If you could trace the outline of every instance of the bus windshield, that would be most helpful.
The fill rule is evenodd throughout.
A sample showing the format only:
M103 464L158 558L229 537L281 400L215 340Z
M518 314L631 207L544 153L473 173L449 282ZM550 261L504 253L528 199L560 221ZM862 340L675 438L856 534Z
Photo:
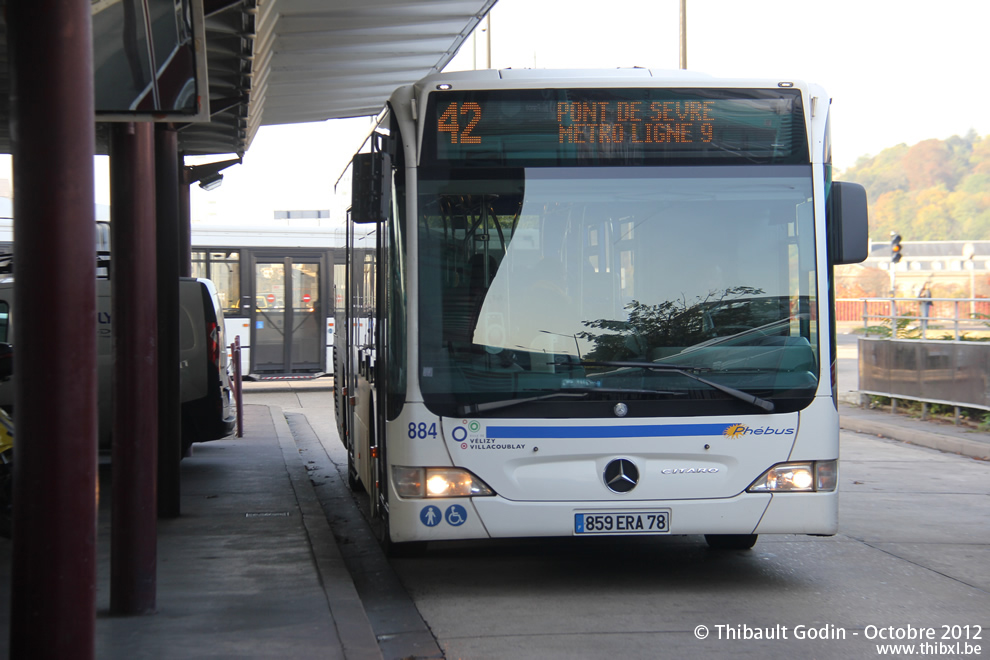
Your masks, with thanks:
M423 168L419 170L420 383L426 404L440 414L463 416L470 413L590 416L605 410L593 402L636 402L635 412L644 415L757 414L764 411L732 395L736 390L773 403L779 412L806 407L817 389L819 375L816 274L811 165L719 165L648 167Z

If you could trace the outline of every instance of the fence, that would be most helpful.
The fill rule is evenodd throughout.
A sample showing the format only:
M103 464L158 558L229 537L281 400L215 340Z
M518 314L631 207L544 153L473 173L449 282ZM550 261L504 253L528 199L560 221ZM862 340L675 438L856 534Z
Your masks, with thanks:
M858 343L859 365L859 393L951 406L955 408L964 407L990 411L990 344L982 342L922 341L859 338Z
M857 298L853 299L836 299L836 321L858 321L863 319L867 314L874 317L880 316L889 318L891 301L895 302L899 310L906 312L913 310L916 316L920 316L920 307L922 300L915 298ZM933 312L936 314L949 315L949 310L959 309L960 304L969 305L975 314L990 315L990 299L984 298L963 299L949 298L934 298L929 299L934 305Z
M915 327L918 335L910 338L927 339L938 331L943 332L936 338L945 339L944 332L951 328L953 339L960 339L969 332L980 331L990 332L990 299L982 298L858 298L856 299L836 299L836 321L862 321L864 329L873 326L887 326L891 328ZM924 309L927 302L929 309Z
M841 307L843 315L837 314L837 320L861 321L868 334L858 341L859 389L861 394L884 396L892 399L891 411L896 413L896 399L921 401L925 417L928 404L950 405L955 409L956 423L959 424L960 406L990 411L990 300L937 298L923 299L862 298L836 301L837 310ZM989 341L959 341L964 339Z

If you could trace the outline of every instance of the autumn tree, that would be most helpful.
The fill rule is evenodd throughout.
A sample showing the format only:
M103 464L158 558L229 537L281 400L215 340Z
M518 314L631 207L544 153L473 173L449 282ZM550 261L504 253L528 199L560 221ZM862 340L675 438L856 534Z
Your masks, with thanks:
M858 182L866 187L870 208L870 234L875 237L886 237L893 229L899 232L908 240L990 240L990 136L981 137L972 130L964 136L953 136L946 140L929 139L910 146L903 144L886 149L876 156L860 158L856 165L837 175L837 179Z

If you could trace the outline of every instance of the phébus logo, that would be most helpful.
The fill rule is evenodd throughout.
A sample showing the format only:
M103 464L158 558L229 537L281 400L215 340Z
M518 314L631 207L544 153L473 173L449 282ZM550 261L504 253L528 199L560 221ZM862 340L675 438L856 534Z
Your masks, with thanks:
M729 426L724 430L723 435L727 437L736 438L752 435L792 435L796 432L794 428L751 427L741 424L734 424Z

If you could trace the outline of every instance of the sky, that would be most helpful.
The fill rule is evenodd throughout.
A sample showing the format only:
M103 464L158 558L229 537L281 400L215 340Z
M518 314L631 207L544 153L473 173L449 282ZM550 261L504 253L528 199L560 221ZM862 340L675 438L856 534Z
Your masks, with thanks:
M936 3L902 0L687 0L687 68L716 76L802 80L821 84L831 97L833 157L838 170L892 146L976 131L980 136L990 134L990 90L985 69L990 60L985 44L990 23L990 0L942 0ZM638 66L671 70L679 67L679 0L499 0L491 13L492 66L496 68L605 68ZM192 187L193 221L215 224L271 223L275 210L335 209L333 185L371 127L367 117L307 124L261 127L241 164L226 169L223 186L211 192ZM447 71L473 68L473 41L470 37ZM107 203L105 162L97 164L97 203ZM226 155L186 162L222 160ZM484 67L483 48L478 63Z

